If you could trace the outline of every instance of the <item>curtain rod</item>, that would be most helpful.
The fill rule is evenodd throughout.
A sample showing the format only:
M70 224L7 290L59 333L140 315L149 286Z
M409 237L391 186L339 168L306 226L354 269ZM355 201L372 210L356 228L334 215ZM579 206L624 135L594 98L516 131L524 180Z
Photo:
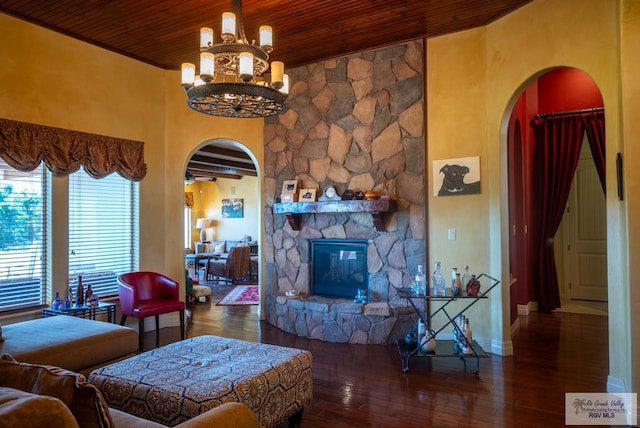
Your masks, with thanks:
M552 117L567 115L577 115L587 113L597 112L604 111L604 107L594 107L596 108L591 108L579 110L576 110L560 112L550 113L536 114L533 119L537 119L541 118Z

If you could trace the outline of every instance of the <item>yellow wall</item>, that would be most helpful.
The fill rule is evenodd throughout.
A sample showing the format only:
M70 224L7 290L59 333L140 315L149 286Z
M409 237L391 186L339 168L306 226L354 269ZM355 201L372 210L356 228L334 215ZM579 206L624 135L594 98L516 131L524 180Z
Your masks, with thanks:
M611 210L617 210L616 227L621 232L615 237L620 241L609 243L618 247L618 254L621 261L614 263L613 270L622 264L626 268L619 274L619 282L624 285L624 289L619 291L615 297L630 303L613 308L622 312L613 320L610 315L609 338L622 335L624 339L630 338L631 348L629 353L626 346L620 349L610 346L610 360L631 373L633 392L638 392L640 387L640 288L635 280L640 277L640 195L640 174L635 166L635 160L640 159L640 83L638 77L640 73L640 0L627 0L622 3L621 60L621 77L618 90L621 94L621 136L622 140L617 149L623 155L624 165L625 203L612 202ZM608 159L612 159L614 153L607 151ZM612 164L608 160L607 168ZM628 260L628 269L625 264Z
M263 119L240 120L215 118L191 111L186 106L185 96L179 84L179 72L168 72L35 26L0 13L0 117L22 121L141 141L145 142L145 161L148 167L147 176L140 183L140 244L140 269L159 271L182 282L184 277L184 249L182 231L184 176L186 162L198 147L215 138L225 138L238 141L250 151L255 163L262 162ZM54 178L52 185L56 209L52 214L52 233L53 291L64 293L67 280L66 178ZM259 215L257 230L262 229Z
M630 76L638 75L638 2L633 0L615 1L585 0L536 0L486 27L431 39L427 43L427 86L428 160L477 155L481 157L482 195L462 198L435 198L429 194L430 254L432 258L467 260L475 271L484 270L502 280L501 290L490 298L484 318L477 312L474 333L489 334L493 342L493 352L511 354L509 319L508 219L507 202L506 125L512 107L521 91L537 76L554 67L569 66L581 69L593 78L603 95L607 124L607 201L609 273L610 375L607 387L634 391L638 389L640 364L636 348L631 353L631 342L640 343L636 328L638 311L630 311L627 255L635 253L626 238L627 220L630 226L638 222L638 215L631 216L635 201L628 199L635 184L629 167L626 171L627 199L620 203L616 197L615 154L629 150L628 138L637 138L638 132L629 130L630 119L637 116L637 80ZM622 103L633 104L629 90L620 91L620 63L628 76L622 83L636 89L635 107L623 117L621 112ZM619 50L620 20L620 4L625 5L623 50ZM445 234L448 228L458 229L458 241L448 241ZM427 165L431 187L431 165ZM629 134L622 140L621 129ZM629 217L624 218L627 204Z
M485 271L503 282L482 313L473 312L475 333L492 339L492 352L510 354L508 287L508 257L506 185L506 120L520 91L538 75L555 66L573 66L590 74L603 94L607 121L607 200L609 272L610 387L636 392L640 386L640 290L629 287L629 278L640 277L640 253L635 235L640 233L640 174L633 169L631 160L639 158L640 84L637 77L640 73L640 3L636 0L536 0L484 28L429 39L426 44L427 129L428 161L453 157L481 156L482 194L475 196L439 198L432 197L432 169L428 164L427 186L430 260L441 259L447 268L468 263L475 272ZM236 139L252 153L261 176L263 157L263 119L221 119L198 114L185 107L185 96L179 85L179 71L167 72L0 14L0 117L143 141L149 175L140 183L141 235L141 269L157 270L176 278L183 277L182 213L185 163L197 148L216 138ZM66 279L66 234L55 234L66 221L66 208L53 213L54 280L57 288ZM619 151L625 157L625 201L616 199L615 156ZM63 198L64 178L53 181L54 198ZM448 242L446 229L457 228L458 240ZM259 208L264 206L262 182L258 182ZM258 228L263 234L262 215L258 215Z
M212 220L211 226L207 231L207 239L212 241L225 240L241 240L245 235L249 235L252 240L259 240L258 220L261 216L261 208L258 190L259 181L257 177L246 176L239 180L233 179L218 179L214 182L210 181L197 181L185 186L185 191L194 193L194 206L192 212L192 226L195 227L197 218L204 217ZM221 203L222 198L243 198L244 208L243 218L222 218ZM192 242L200 241L200 231L195 228L192 232Z

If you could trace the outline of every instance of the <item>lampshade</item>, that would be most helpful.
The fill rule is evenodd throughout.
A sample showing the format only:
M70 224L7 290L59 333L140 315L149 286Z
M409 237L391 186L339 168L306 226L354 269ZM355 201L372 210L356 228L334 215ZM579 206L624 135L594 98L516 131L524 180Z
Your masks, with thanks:
M199 218L197 219L196 228L199 228L197 229L205 228L209 227L211 223L210 219L206 218Z
M196 224L196 228L197 228L201 229L200 234L200 241L202 242L206 241L206 228L208 228L209 227L211 223L210 219L206 218L198 218Z

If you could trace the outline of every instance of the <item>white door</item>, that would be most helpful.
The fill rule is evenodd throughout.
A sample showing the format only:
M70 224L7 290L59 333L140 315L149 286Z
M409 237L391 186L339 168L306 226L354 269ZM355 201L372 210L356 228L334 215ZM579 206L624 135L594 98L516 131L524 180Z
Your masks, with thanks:
M606 208L605 199L595 165L593 161L588 141L585 136L568 204L569 239L566 248L569 288L569 298L578 300L607 301L607 247L606 224Z

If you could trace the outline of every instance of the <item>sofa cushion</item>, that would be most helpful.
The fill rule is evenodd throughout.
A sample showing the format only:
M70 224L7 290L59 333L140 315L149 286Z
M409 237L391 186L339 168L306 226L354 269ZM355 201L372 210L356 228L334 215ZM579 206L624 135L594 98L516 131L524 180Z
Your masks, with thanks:
M114 426L109 414L108 406L102 396L94 385L86 383L86 379L83 375L55 367L18 362L9 355L5 354L0 357L0 386L8 387L30 393L58 398L67 406L81 427L96 427L105 428Z
M136 353L138 346L138 334L136 330L110 323L71 316L55 316L24 321L4 326L3 330L5 341L0 344L0 354L7 353L20 361L62 367L69 370L80 371L102 365Z
M5 387L0 387L0 427L3 428L26 426L33 428L49 428L54 426L64 428L75 428L80 427L67 406L60 400L54 397L43 395L34 394L11 388Z
M214 246L213 251L215 253L216 253L220 254L225 252L226 250L226 243L224 242L222 242Z

